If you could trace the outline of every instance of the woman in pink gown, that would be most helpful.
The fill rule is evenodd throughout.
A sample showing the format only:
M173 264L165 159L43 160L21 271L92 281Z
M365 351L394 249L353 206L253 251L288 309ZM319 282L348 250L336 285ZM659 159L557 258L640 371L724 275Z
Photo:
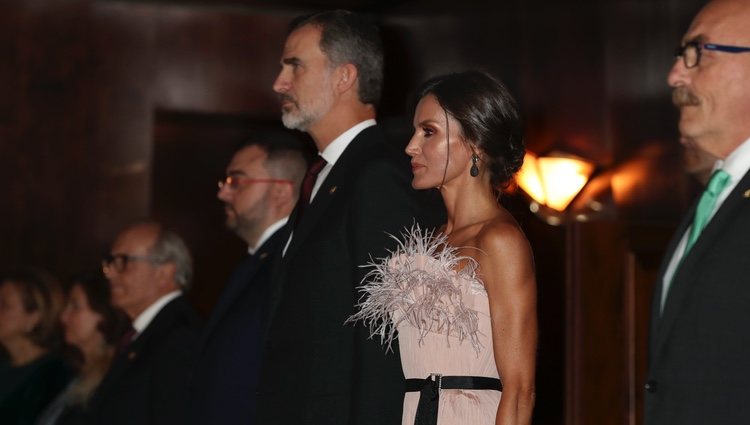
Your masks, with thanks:
M537 338L536 287L532 253L525 236L512 216L498 202L500 194L512 181L522 162L524 153L521 125L515 101L500 82L482 72L467 72L437 77L427 82L420 90L414 120L415 133L405 151L411 158L414 189L438 188L446 206L448 221L436 235L415 227L406 231L397 250L389 257L375 263L363 287L364 295L359 312L350 320L362 320L388 347L397 337L406 383L402 425L503 424L530 424L534 400L535 359Z

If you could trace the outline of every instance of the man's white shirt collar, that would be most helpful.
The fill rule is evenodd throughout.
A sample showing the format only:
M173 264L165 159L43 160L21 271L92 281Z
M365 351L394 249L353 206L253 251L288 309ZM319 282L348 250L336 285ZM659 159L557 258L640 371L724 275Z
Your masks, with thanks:
M318 175L312 190L310 198L310 203L314 199L319 189L333 167L345 150L357 135L367 128L376 125L375 119L368 119L357 124L345 131L330 143L320 154L327 162Z
M149 325L165 305L182 294L180 290L175 290L161 297L147 308L132 322L132 326L136 333L134 338L140 335Z
M253 245L248 247L248 253L253 256L257 250L279 229L285 225L288 221L288 216L283 218L272 224L264 230L254 247Z
M721 193L730 193L732 188L740 181L750 168L750 138L748 138L729 155L723 160L718 160L714 166L713 170L722 169L729 174L731 179L727 188L728 189Z

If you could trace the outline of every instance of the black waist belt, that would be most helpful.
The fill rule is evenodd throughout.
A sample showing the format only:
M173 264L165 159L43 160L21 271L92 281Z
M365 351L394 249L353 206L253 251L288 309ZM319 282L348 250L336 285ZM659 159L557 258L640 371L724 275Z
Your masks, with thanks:
M406 379L406 392L420 392L420 396L415 417L414 425L436 425L437 423L440 390L445 389L493 390L498 391L502 391L502 385L499 379L487 377L461 376L444 376L437 374L433 374L424 379Z

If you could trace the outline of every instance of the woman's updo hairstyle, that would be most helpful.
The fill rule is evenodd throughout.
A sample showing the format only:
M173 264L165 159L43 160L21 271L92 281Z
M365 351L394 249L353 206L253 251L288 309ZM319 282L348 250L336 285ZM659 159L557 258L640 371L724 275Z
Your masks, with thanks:
M430 94L434 96L443 109L461 125L462 135L466 141L472 143L484 151L485 155L484 160L488 169L492 186L497 189L504 190L511 184L514 175L521 167L525 153L522 130L522 125L516 102L503 84L488 74L480 71L469 71L435 77L427 81L418 91L417 101Z

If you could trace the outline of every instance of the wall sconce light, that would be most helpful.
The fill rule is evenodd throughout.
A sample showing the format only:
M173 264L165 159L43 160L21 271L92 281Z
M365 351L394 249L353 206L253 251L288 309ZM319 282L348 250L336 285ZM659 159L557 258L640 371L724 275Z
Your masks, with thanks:
M561 224L565 217L565 210L586 184L594 171L594 164L570 155L555 153L542 157L537 157L527 152L524 159L524 163L518 175L518 184L531 199L530 210L541 217L550 224L557 225Z

